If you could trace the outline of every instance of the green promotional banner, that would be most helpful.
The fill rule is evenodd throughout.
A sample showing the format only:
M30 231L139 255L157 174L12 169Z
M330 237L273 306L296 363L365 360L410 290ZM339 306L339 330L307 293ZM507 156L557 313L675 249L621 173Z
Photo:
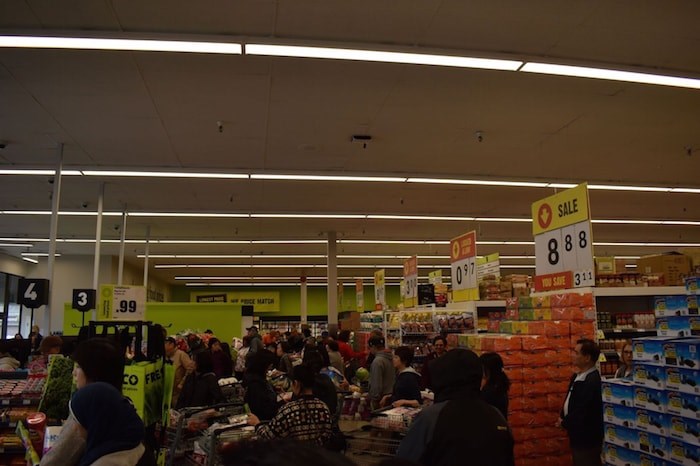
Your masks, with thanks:
M141 418L146 426L151 425L161 420L164 398L164 373L163 360L155 362L142 362L129 365L125 367L122 389L122 394L130 399L134 405L138 414Z

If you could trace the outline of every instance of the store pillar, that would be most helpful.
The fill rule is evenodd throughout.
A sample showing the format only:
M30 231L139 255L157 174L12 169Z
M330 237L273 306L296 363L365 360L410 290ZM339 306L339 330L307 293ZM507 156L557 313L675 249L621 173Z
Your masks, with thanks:
M338 312L337 275L337 247L336 232L328 232L327 264L327 297L328 319L329 332L334 333L338 328Z
M307 291L307 279L304 275L300 279L300 319L302 324L307 323L308 308L307 299L308 298Z

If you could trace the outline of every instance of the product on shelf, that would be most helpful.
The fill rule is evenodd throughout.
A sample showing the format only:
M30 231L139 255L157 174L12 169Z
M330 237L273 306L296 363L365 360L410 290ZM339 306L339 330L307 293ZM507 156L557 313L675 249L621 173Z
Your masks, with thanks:
M474 315L472 312L462 311L455 311L441 310L435 313L435 319L438 331L445 333L463 333L474 330L476 324Z

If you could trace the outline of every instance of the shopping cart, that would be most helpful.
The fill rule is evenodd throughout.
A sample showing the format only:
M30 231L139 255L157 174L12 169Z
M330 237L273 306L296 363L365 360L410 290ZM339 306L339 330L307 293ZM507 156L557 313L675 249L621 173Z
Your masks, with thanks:
M348 457L358 466L375 466L385 459L396 455L399 446L402 438L401 434L394 432L377 429L373 429L365 432L357 432L346 435L347 448L345 454Z
M244 401L245 389L241 382L232 382L221 385L220 384L220 388L224 397L228 403L243 403Z
M221 444L239 440L254 435L254 430L246 427L246 419L247 409L245 404L240 402L222 404L206 407L185 408L179 411L173 412L171 419L171 425L166 428L165 435L165 445L168 451L166 461L167 466L175 466L195 464L201 464L208 466L220 464L219 453Z

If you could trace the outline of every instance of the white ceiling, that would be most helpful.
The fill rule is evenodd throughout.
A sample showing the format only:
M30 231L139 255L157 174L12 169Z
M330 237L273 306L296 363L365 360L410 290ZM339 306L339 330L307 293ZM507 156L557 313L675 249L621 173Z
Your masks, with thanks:
M58 141L64 143L64 168L115 168L193 171L317 173L555 181L637 185L700 187L700 90L498 71L313 59L168 53L17 49L0 49L0 140L8 143L0 153L0 168L55 168ZM232 41L272 40L363 48L435 50L460 55L503 56L700 78L700 3L693 0L665 2L615 1L361 1L304 0L186 1L7 0L0 3L0 33L98 35L160 33L160 37L207 40L227 35ZM553 189L396 183L110 178L64 176L60 209L95 211L100 182L105 181L105 211L161 212L325 213L529 217L531 202L553 193ZM130 218L126 238L143 241L148 226L153 240L247 240L322 239L327 231L337 231L340 239L445 240L475 228L483 241L533 241L529 223L351 219ZM595 219L700 220L700 194L591 191L592 212ZM700 242L700 226L602 225L594 225L595 242ZM0 176L0 210L49 211L51 186L47 176ZM151 244L150 254L324 254L324 244L231 245ZM444 255L444 260L420 260L421 264L448 264L446 245L339 244L339 254ZM0 214L0 238L49 238L49 216ZM298 276L305 271L297 267L288 269L159 269L151 272L169 281L180 275ZM95 238L95 217L60 216L58 238ZM187 263L323 264L323 259L254 259L153 259L150 264ZM339 276L371 276L374 265L401 264L399 259L341 259L340 264L366 264L366 269L340 269ZM674 247L597 246L596 255L641 255L679 248ZM533 255L532 245L484 246L478 252ZM93 254L91 243L58 243L59 254ZM104 238L119 239L118 216L105 218ZM49 244L36 241L34 248L0 247L7 254L18 256L23 251L46 252ZM129 243L126 259L138 265L145 244ZM369 134L374 137L367 149L349 141L352 134ZM309 269L309 275L324 275L325 269ZM534 263L523 259L501 261L513 264ZM118 246L108 243L105 251L116 254ZM475 131L483 131L484 142L477 142Z

